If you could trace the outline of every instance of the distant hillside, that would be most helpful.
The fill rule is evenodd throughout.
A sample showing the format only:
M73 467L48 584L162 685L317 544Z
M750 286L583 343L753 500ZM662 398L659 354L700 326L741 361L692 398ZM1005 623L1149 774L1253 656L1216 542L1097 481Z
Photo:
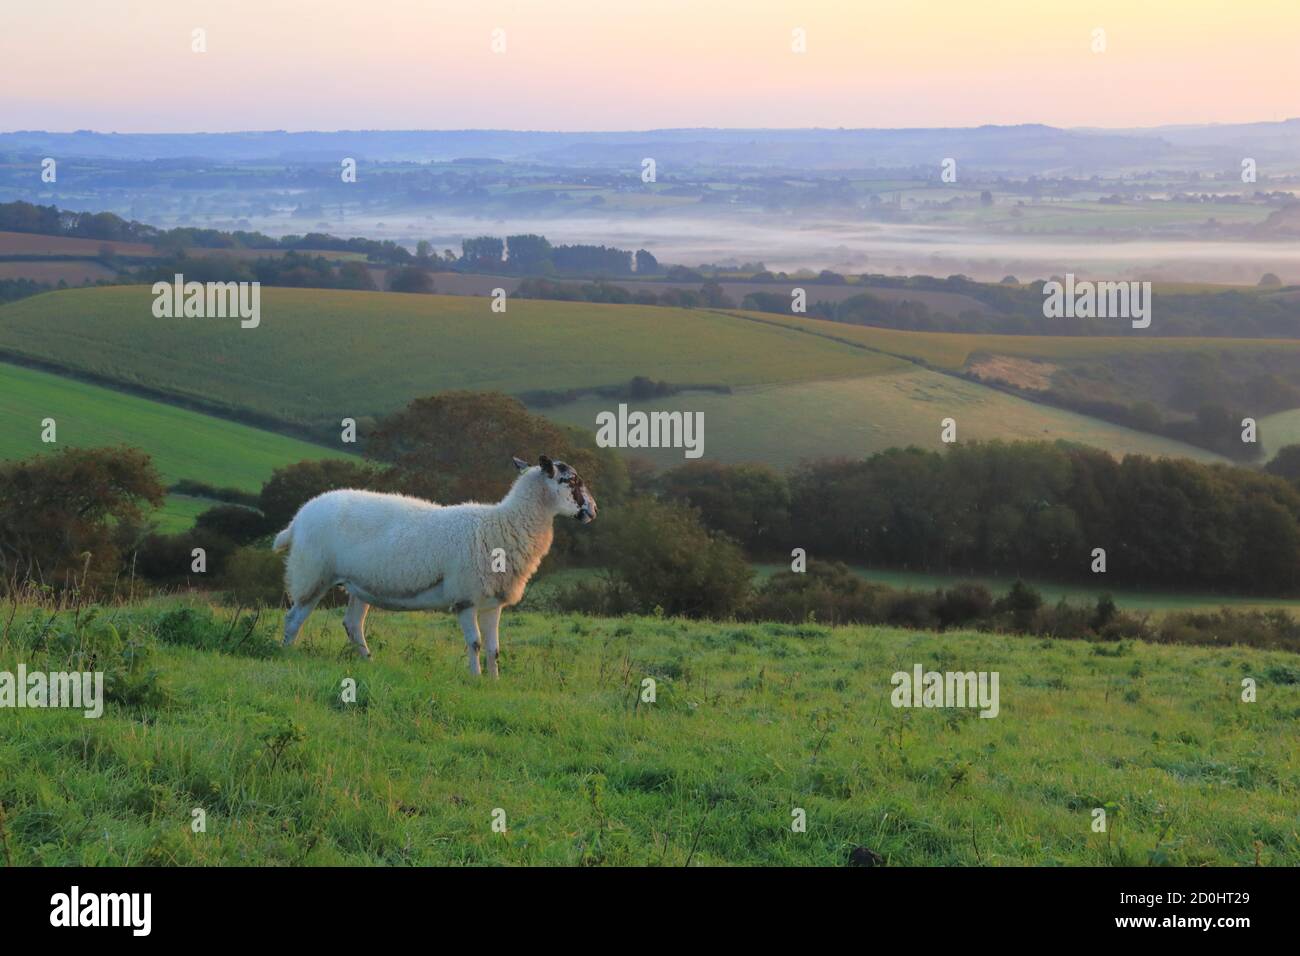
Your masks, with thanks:
M578 164L638 164L648 148L663 162L817 169L933 165L940 156L960 156L969 168L1027 174L1079 168L1122 170L1138 165L1220 169L1227 152L1239 158L1243 140L1250 143L1255 159L1294 162L1300 151L1300 120L1286 122L1122 130L1060 129L1039 124L923 129L686 129L602 132L560 132L495 130L286 132L282 131L176 134L20 131L0 134L0 153L145 160L197 157L228 161L251 160L332 161L349 154L373 161L478 159L529 160Z

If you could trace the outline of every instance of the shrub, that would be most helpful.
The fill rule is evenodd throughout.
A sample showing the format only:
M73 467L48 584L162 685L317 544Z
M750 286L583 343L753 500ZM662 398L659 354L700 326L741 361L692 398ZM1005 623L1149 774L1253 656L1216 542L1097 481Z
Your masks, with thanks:
M741 550L726 537L709 533L700 523L693 509L644 497L629 502L603 520L599 547L605 562L631 594L639 612L648 613L658 607L670 615L722 618L737 613L749 592L752 571Z
M222 579L227 601L240 606L260 607L279 606L284 602L284 562L280 556L264 548L242 547L233 554L226 563Z
M843 563L811 560L805 572L783 571L774 575L764 583L746 607L744 615L747 619L799 623L812 620L827 624L868 623L877 619L873 598L875 590L863 579L855 574Z
M197 517L195 527L221 535L238 544L246 544L269 533L272 529L261 512L233 504L221 504L203 512Z

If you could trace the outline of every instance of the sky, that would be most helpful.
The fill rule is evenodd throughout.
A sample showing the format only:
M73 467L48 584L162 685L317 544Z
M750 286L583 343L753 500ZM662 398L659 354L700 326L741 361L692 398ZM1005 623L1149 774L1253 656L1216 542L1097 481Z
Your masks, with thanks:
M463 129L621 130L681 127L927 127L1039 122L1057 126L1119 127L1277 120L1300 115L1300 0L619 0L28 0L8 0L0 6L0 131L21 129L179 132L266 129ZM193 52L194 30L205 30L206 52ZM804 30L806 52L794 53L795 30ZM504 31L504 51L492 49L496 30Z

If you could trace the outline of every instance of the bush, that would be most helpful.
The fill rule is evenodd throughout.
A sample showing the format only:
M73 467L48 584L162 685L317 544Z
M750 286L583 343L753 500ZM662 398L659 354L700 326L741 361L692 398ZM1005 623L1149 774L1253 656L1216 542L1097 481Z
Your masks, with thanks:
M1029 632L1033 629L1035 618L1042 605L1042 598L1040 592L1020 579L1016 579L1007 595L995 602L994 611L1008 615L1013 631Z
M261 512L233 504L222 504L206 510L197 517L195 527L223 536L237 544L246 544L269 533L272 529Z
M280 556L264 548L242 547L234 553L226 563L222 580L228 602L242 606L257 607L281 606L284 596L284 562Z
M939 592L936 611L941 628L945 628L968 626L988 618L992 612L994 600L988 588L978 583L960 583L945 591Z
M684 506L643 498L628 502L600 526L600 550L605 563L628 590L639 613L651 613L657 608L670 615L723 618L735 615L748 595L752 571L741 550L725 536L711 534L701 525L695 512Z
M1213 612L1187 612L1171 614L1163 618L1154 638L1163 643L1222 645L1240 644L1261 648L1300 652L1300 622L1283 609L1257 610L1237 610L1225 607Z
M225 536L206 529L196 528L178 535L149 535L137 548L135 560L135 574L160 584L209 584L220 577L227 561L237 548L237 544ZM193 553L196 548L202 548L205 554L206 571L198 572L193 570L194 557Z
M827 624L868 623L878 619L874 603L874 589L842 563L811 560L804 572L784 571L773 575L758 591L745 609L744 615L747 619L800 623L811 620Z

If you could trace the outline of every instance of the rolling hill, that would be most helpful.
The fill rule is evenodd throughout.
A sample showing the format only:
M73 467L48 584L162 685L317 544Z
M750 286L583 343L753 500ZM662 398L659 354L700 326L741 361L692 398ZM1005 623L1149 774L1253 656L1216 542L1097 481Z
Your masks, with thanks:
M0 363L0 459L15 460L61 448L127 444L149 452L167 485L185 477L219 487L256 492L274 468L301 460L341 456L345 453L274 433L44 372ZM187 528L199 512L215 503L205 499L172 494L157 517L166 532ZM48 444L41 441L42 420L55 419L57 443Z
M960 438L1032 438L1081 442L1117 452L1219 459L1209 451L1020 398L957 376L974 354L1093 358L1137 352L1175 355L1204 346L1200 340L966 335L903 332L768 314L512 299L505 314L493 313L486 298L264 288L260 327L242 330L234 319L154 319L150 289L136 286L68 290L32 297L0 308L0 352L227 413L326 434L344 417L362 418L390 412L415 397L451 389L500 390L511 394L550 393L546 415L591 430L597 411L613 408L619 399L568 394L576 390L623 385L638 375L684 387L721 386L721 391L685 391L647 406L707 412L708 455L723 460L765 460L785 466L806 457L863 454L893 445L937 444L941 419L957 418ZM1215 339L1215 348L1274 351L1300 344Z

